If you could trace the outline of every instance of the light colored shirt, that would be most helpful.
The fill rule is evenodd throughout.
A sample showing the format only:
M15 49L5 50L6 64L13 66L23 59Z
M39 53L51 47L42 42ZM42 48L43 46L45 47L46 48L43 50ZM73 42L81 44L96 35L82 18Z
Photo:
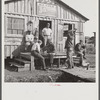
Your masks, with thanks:
M52 32L53 31L49 28L45 28L42 30L43 36L51 36Z
M35 50L39 52L40 52L40 45L37 41L37 43L34 43L32 47L31 51Z
M31 33L30 36L28 33L25 38L26 40L26 42L33 42L34 41L34 37Z

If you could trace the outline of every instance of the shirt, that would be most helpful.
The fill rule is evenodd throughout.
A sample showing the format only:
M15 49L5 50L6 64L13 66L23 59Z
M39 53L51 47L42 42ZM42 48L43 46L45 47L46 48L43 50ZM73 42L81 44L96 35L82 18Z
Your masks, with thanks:
M85 49L85 45L83 44L77 43L75 46L75 51L80 51L84 49Z
M70 33L67 37L67 39L65 44L65 48L73 48L74 40L74 35L70 35Z
M50 36L52 34L52 30L49 28L44 28L42 31L43 35L46 36Z
M34 43L32 47L31 51L34 51L32 50L40 52L40 45L37 41L37 43Z
M33 42L34 38L35 37L31 34L29 35L28 33L25 38L26 42Z
M47 51L47 53L54 53L55 49L54 44L52 43L50 43L46 45L43 49L43 51Z

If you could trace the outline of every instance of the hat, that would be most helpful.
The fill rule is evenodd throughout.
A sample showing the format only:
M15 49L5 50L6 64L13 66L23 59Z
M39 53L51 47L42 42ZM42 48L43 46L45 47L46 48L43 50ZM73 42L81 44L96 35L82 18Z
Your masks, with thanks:
M74 32L78 29L75 28L73 29L68 30L68 32Z
M28 21L27 25L32 24L34 23L32 21Z
M75 32L77 30L68 30L68 32Z
M80 42L83 42L83 40L80 40Z

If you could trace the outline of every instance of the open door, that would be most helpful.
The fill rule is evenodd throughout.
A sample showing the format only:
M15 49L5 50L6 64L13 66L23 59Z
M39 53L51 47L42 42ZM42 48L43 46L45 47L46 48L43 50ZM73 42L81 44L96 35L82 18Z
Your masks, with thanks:
M48 22L49 24L50 22L50 28L52 29L51 25L52 27L51 22L52 21L48 21L40 20L39 23L39 39L42 40L43 44L42 42L41 49L44 45L44 40L42 36L42 32L43 28L45 28Z

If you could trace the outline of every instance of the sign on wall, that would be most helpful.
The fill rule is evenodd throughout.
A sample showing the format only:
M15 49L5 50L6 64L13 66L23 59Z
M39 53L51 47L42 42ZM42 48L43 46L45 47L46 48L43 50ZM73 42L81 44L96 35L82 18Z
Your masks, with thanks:
M57 15L57 10L56 5L50 4L41 3L37 3L37 14L43 16L49 16L56 17Z

